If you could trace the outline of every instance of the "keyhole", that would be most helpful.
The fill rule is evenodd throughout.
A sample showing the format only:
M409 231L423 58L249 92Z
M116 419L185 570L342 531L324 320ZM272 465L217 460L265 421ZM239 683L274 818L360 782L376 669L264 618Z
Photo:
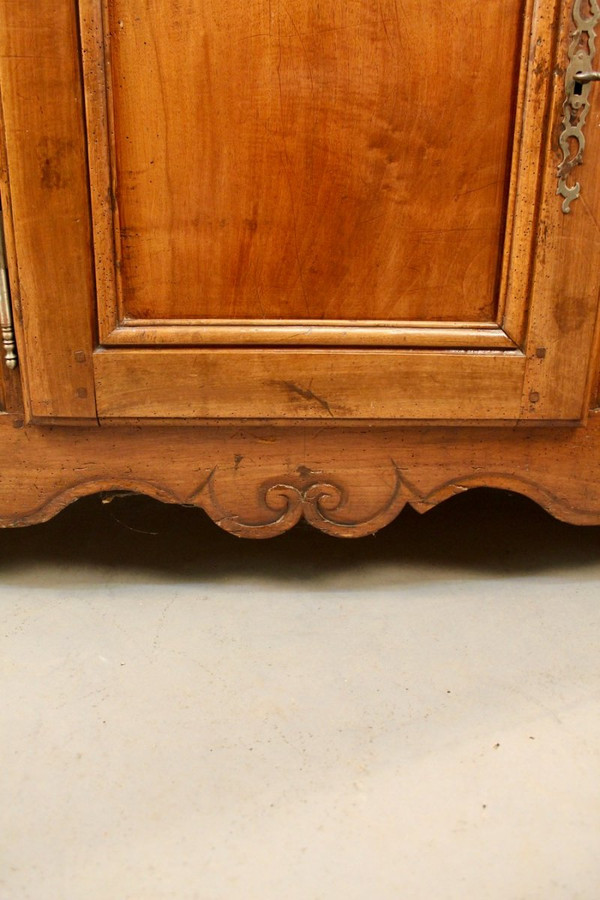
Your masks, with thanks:
M581 82L575 81L573 90L573 94L577 96L581 96L582 94L583 89L583 85Z

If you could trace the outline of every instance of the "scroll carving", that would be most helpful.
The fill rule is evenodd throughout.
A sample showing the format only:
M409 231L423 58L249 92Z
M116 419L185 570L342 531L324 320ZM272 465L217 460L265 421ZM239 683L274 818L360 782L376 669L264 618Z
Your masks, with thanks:
M332 536L355 537L372 534L391 523L407 505L422 514L449 498L473 488L489 487L520 492L557 517L576 524L600 524L600 416L591 415L587 429L462 429L458 428L338 429L142 429L27 428L17 418L5 415L0 421L0 528L46 521L76 499L94 494L136 492L166 503L202 508L218 526L239 537L266 538L286 532L302 520Z
M261 511L276 514L262 521L247 521L238 515L226 512L221 505L212 475L197 494L187 501L202 506L220 527L237 536L255 538L268 537L288 531L303 518L314 527L331 535L343 537L358 537L374 533L394 519L407 503L416 502L419 498L412 486L402 476L398 466L393 463L394 483L388 498L381 507L364 519L344 519L343 512L348 498L344 488L337 484L328 482L314 482L303 488L287 483L264 484L260 492L258 506Z
M373 534L393 521L407 504L422 514L446 500L467 490L480 487L490 487L517 492L532 499L557 518L575 524L600 525L600 501L580 498L576 478L571 485L571 493L577 497L556 492L539 481L530 480L511 473L480 472L447 480L426 491L417 491L395 467L395 483L383 504L373 512L363 511L362 515L343 515L348 498L345 489L334 483L316 482L305 488L279 482L262 485L254 503L256 518L246 518L230 506L231 498L222 497L211 476L199 490L188 496L161 483L123 477L76 480L57 491L49 481L40 502L39 485L31 486L31 500L35 495L37 502L12 512L0 509L0 527L21 526L47 521L75 500L95 494L141 494L165 503L193 506L203 509L218 526L233 535L245 538L263 539L279 535L291 529L303 518L312 526L330 535L340 537L360 537ZM361 486L356 484L354 490L360 500Z

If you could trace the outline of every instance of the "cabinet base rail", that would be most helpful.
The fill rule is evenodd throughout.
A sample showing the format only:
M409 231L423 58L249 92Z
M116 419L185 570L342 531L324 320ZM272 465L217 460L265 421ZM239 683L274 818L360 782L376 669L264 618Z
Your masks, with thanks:
M0 417L0 526L22 526L46 521L76 499L96 493L135 492L166 502L202 508L222 529L240 537L266 538L282 534L303 519L327 534L343 537L359 537L372 534L391 522L407 504L422 513L460 492L479 487L506 489L528 496L557 518L575 524L600 524L600 415L593 414L585 428L366 428L271 427L165 428L108 427L99 429L27 426L11 414Z

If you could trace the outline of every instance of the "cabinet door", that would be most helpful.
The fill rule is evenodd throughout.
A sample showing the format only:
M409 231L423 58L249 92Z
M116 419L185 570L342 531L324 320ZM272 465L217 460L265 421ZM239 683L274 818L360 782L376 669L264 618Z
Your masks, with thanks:
M19 128L32 107L40 141L36 165L44 171L53 203L71 204L69 228L86 181L92 208L79 216L78 289L60 300L69 324L59 331L36 284L21 298L32 416L43 418L96 415L100 418L471 421L580 421L584 415L596 326L600 245L596 220L600 210L600 159L592 87L579 87L588 137L579 198L571 203L557 195L557 167L567 153L566 174L582 148L569 136L561 156L559 134L582 114L563 107L568 59L589 44L597 4L574 0L457 0L432 6L419 0L182 0L78 0L28 0L20 5L1 0L5 12L3 62L9 162L25 139ZM32 188L24 183L13 187L16 239L31 226L19 219L18 194L31 206ZM50 125L37 110L40 100L57 107L60 135L43 136ZM14 58L26 45L38 63L36 70ZM48 55L62 53L62 74L46 62ZM66 157L72 170L69 184L60 181ZM566 178L565 192L576 182L575 172ZM64 290L70 277L58 263ZM28 71L23 108L23 65Z

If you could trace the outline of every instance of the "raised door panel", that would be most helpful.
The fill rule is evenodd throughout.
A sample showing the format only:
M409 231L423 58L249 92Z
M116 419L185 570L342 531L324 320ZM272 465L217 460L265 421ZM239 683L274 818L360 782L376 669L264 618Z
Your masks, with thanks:
M142 0L109 0L105 7L105 52L111 128L111 167L116 206L115 233L119 321L171 320L459 321L490 322L496 314L499 260L502 248L523 11L523 0L456 0L427 11L420 0L338 0L242 3L220 0L173 5Z
M506 259L514 242L526 257L530 235L517 227L515 197L533 8L524 0L495 0L481 4L458 0L430 13L419 0L383 4L378 0L236 4L223 0L172 5L141 0L80 0L99 293L100 336L104 344L272 344L514 347L514 334L507 336L499 324L505 312L508 285ZM541 135L544 108L530 107L527 126ZM522 184L522 203L533 205L535 186ZM515 284L509 303L514 311L524 300Z

